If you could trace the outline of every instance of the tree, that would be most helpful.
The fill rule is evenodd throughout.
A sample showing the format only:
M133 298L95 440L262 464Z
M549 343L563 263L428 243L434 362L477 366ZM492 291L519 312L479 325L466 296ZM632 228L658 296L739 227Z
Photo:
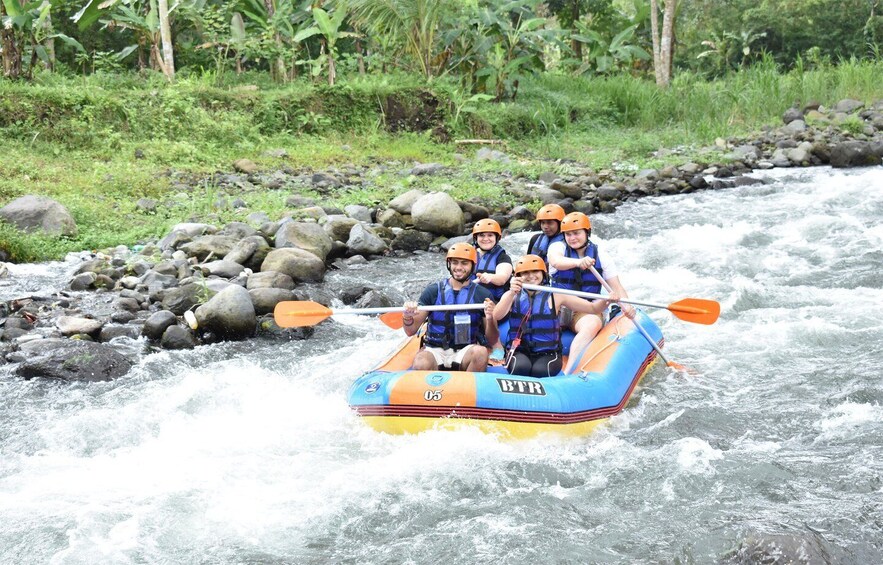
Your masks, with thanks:
M653 49L654 71L657 85L663 88L667 88L671 80L674 51L674 23L677 0L664 0L664 8L662 30L660 36L658 20L658 7L657 0L650 0L651 12L651 30Z

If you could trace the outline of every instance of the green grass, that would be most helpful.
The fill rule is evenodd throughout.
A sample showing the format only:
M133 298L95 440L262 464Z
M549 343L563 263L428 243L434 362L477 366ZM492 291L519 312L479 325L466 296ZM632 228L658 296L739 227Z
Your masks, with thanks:
M222 222L241 219L248 212L263 211L275 218L283 214L288 191L256 190L228 196L207 181L182 193L172 172L201 180L218 171L230 172L235 159L250 158L263 170L287 169L314 171L334 167L387 165L388 172L374 175L366 186L341 190L320 199L324 205L380 204L409 189L446 190L459 200L478 200L504 210L516 202L497 182L498 173L530 179L549 169L566 175L586 167L624 172L694 160L702 163L723 158L703 152L718 138L744 137L766 125L779 126L784 109L816 101L829 106L846 97L872 102L883 98L883 61L844 61L836 66L782 73L770 59L717 81L709 81L688 73L677 73L670 90L660 90L650 81L625 75L585 79L549 74L523 80L516 101L499 104L477 102L464 105L462 93L450 82L442 79L428 85L415 75L375 76L346 82L335 88L303 82L277 86L261 74L184 77L173 87L154 75L94 75L74 78L44 73L33 83L0 81L0 133L5 153L0 165L0 205L24 194L42 194L58 200L72 212L80 230L76 239L61 239L25 234L0 224L0 246L20 262L60 258L65 252L133 244L164 235L175 222L198 219ZM511 163L471 160L478 147L439 143L427 132L388 133L387 101L391 100L408 115L419 115L424 100L438 100L437 115L453 137L503 138ZM449 175L413 177L398 174L418 162L439 162L449 166ZM137 211L134 204L142 196L175 203L153 215ZM214 201L223 196L243 198L248 210L215 210ZM265 156L269 149L286 149L285 159ZM861 124L854 120L841 127L858 132ZM455 152L469 158L462 164L455 159ZM677 151L655 155L663 147ZM455 124L456 106L463 105Z

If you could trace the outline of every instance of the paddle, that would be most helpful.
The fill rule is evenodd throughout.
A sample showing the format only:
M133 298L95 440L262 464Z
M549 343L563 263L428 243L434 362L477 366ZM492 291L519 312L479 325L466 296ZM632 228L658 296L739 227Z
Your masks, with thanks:
M312 326L334 315L346 315L385 314L379 318L388 326L394 329L399 329L403 327L402 314L405 310L404 306L354 309L332 309L313 301L284 301L277 304L274 310L274 319L279 327L297 327ZM426 311L462 310L485 309L484 304L444 305L419 306L417 310Z
M619 300L625 303L650 307L667 309L680 319L691 322L708 325L712 324L718 319L720 312L720 306L718 302L712 300L692 298L686 298L667 305L658 304L627 299ZM607 299L605 295L539 285L523 284L522 288L530 290L536 290L577 296L594 299Z

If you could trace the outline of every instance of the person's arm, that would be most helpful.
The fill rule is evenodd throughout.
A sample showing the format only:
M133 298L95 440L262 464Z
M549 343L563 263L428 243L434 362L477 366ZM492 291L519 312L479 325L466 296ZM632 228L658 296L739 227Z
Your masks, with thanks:
M404 304L405 308L403 315L403 328L407 336L414 336L430 314L426 311L419 311L418 308L421 305L434 304L437 298L438 286L433 284L426 287L422 293L418 302L409 301Z
M522 280L518 277L514 277L511 282L510 289L504 293L494 309L494 317L496 320L500 320L510 313L515 297L517 297L521 290Z
M571 295L557 294L555 297L556 308L560 310L560 307L565 306L575 312L587 313L601 315L610 304L610 300L589 300Z
M495 304L490 298L486 298L484 302L485 308L484 312L485 316L485 336L489 345L492 345L496 343L500 340L500 334L498 324L494 314L495 314Z
M561 271L575 269L587 269L589 265L593 265L595 260L590 257L576 258L565 257L564 253L566 244L563 242L555 242L549 246L547 257L550 265L557 270Z

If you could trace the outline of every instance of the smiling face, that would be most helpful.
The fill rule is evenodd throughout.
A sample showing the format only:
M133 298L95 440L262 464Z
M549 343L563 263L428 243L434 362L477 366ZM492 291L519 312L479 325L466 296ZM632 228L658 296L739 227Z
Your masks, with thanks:
M542 231L547 237L553 237L558 233L560 225L559 221L553 220L541 220L539 224Z
M484 251L489 251L496 245L497 241L497 235L492 232L483 232L476 234L475 238L479 248Z
M564 235L567 245L573 249L579 249L585 246L587 242L587 234L585 230L574 230L565 232Z
M457 281L462 283L468 281L473 269L473 263L469 260L457 258L452 258L448 260L448 267L452 277Z
M530 270L532 271L527 271L517 274L521 279L523 283L530 284L539 285L543 283L544 275L543 271L539 270Z

